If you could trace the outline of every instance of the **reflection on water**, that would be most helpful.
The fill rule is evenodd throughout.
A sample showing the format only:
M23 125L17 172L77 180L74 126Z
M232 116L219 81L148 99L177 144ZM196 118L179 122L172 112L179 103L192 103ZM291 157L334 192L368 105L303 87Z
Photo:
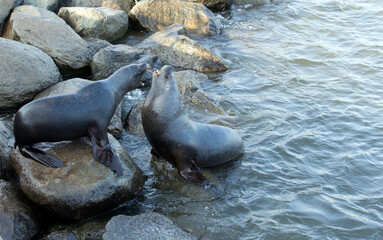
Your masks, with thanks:
M140 200L141 211L152 210L165 214L182 227L203 239L383 239L383 110L383 6L380 1L342 1L320 0L308 1L278 1L260 6L233 7L230 13L219 16L225 28L224 33L205 42L205 46L222 58L229 69L226 73L210 76L211 81L202 84L209 95L217 100L230 116L222 120L238 131L245 140L246 154L236 162L212 169L208 169L203 172L224 189L225 196L215 197L188 183L180 183L176 173L172 181L165 181L150 165L149 147L145 139L124 135L124 141L135 141L138 147L132 151L135 158L145 160L139 164L150 177Z

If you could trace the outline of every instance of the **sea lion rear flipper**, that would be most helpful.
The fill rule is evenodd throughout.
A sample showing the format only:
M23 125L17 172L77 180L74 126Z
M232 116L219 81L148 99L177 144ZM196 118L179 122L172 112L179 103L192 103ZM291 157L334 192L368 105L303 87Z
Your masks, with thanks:
M94 130L89 132L89 134L92 144L94 159L98 162L110 168L111 170L116 172L118 176L122 176L123 174L123 170L120 163L119 159L114 155L112 151L106 133L104 138L100 138L98 134L95 134L99 132L100 131Z
M49 167L56 168L64 167L66 166L64 162L50 154L47 153L39 149L31 147L32 146L19 146L19 150L20 152L23 156L31 158L39 163Z

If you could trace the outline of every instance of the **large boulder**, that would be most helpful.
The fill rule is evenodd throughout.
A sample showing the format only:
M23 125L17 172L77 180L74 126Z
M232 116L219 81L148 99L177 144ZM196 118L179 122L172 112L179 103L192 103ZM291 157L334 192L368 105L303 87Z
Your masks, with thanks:
M146 1L141 1L136 4L129 13L129 16L133 19L139 21L141 25L145 28L155 32L163 29L174 24L183 24L186 28L188 32L200 35L212 35L221 34L222 26L218 18L217 19L210 10L200 3L188 2L180 0L148 0Z
M40 214L37 209L34 209L31 203L24 195L17 185L7 182L3 180L0 180L0 239L5 240L26 240L30 239L34 236L40 231L41 227L41 218Z
M184 240L195 240L198 238L186 232L177 226L170 220L164 216L157 213L151 212L147 212L141 215L133 216L119 215L114 217L110 220L106 226L106 231L103 235L102 240L131 240L142 239L173 240L183 239Z
M80 219L90 217L112 209L136 196L142 188L146 178L138 167L133 161L127 151L121 146L117 140L110 135L108 135L112 150L121 163L123 171L123 176L118 176L106 166L95 161L94 160L90 143L87 138L82 138L63 142L39 144L37 147L41 148L64 161L67 167L59 168L53 168L47 167L29 158L24 157L18 150L13 150L11 154L11 159L16 171L19 176L19 183L23 191L32 201L45 208L52 213L67 219Z
M47 10L30 6L22 6L15 9L10 18L10 30L4 34L10 38L36 47L40 49L51 56L61 70L69 70L78 69L89 66L94 54L95 54L89 46L86 41L81 38L71 27L67 25L65 21L53 13Z
M135 4L135 0L65 0L61 2L61 7L107 7L119 10L123 10L124 11L128 14L129 12Z
M65 7L60 9L58 15L62 18L81 36L85 38L96 38L103 39L108 41L112 41L122 37L127 32L129 23L127 14L121 10L116 10L111 8L105 7L90 8L88 7Z
M55 12L58 10L59 2L59 0L23 0L24 5L32 5L41 8L46 9L50 11Z
M34 96L44 89L59 81L61 76L54 62L49 56L39 49L35 47L15 41L9 40L4 38L0 38L0 97L0 110L16 108L27 102L32 100Z
M197 3L201 3L211 10L214 11L223 11L229 8L231 3L231 0L188 0L188 1Z
M228 70L227 69L226 65L217 57L193 40L185 36L186 32L184 26L180 24L175 24L152 35L136 46L142 49L148 54L155 55L161 59L163 63L187 69L195 70L201 72L215 72Z
M10 121L4 120L0 120L0 179L4 179L10 181L15 181L17 176L16 175L11 165L10 158L9 158L11 151L12 151L15 140L13 132L13 123L12 118L8 120Z
M14 6L16 4L17 0L2 0L0 6L0 26L8 16L10 12L10 11Z
M94 80L105 79L111 75L120 68L127 65L131 64L135 62L139 59L143 52L142 50L137 48L126 45L120 44L118 45L112 45L102 49L94 56L91 66L93 77Z
M206 116L207 114L212 115L226 115L223 109L214 103L214 101L206 95L199 83L207 80L207 75L199 73L190 70L186 71L180 71L174 73L174 78L176 79L180 93L181 99L186 108L189 112L193 111L193 115L190 115L193 119L201 117L201 115ZM130 134L145 136L143 129L142 122L141 110L143 103L141 102L136 102L132 107L128 114L125 126Z

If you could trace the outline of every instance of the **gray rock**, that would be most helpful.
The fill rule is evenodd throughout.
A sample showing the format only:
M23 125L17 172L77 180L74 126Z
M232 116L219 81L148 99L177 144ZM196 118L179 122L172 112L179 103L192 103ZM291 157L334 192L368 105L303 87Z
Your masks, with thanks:
M112 45L112 44L105 40L94 38L88 38L86 39L85 39L88 44L93 50L94 53L96 53L100 51L100 50L104 48Z
M15 181L17 176L16 175L13 168L12 168L9 157L11 152L12 151L15 140L13 132L13 121L7 121L3 120L1 121L0 122L0 179L4 179L8 181Z
M35 100L44 97L57 95L64 94L69 94L74 93L80 89L94 82L89 80L78 78L73 78L75 79L70 79L56 84L50 87L38 94L35 98ZM112 134L115 138L120 138L122 133L123 127L121 116L122 102L117 107L114 115L112 118L108 127L108 132Z
M146 1L141 1L136 4L129 13L129 17L139 22L145 28L155 32L163 29L174 24L183 24L186 28L188 32L200 35L212 35L221 34L222 26L220 22L208 8L201 4L192 2L187 2L180 0L148 0Z
M152 212L146 212L146 213L139 215L131 217L132 216L119 215L114 217L110 220L106 226L106 232L103 236L102 240L134 240L138 239L143 240L176 240L181 239L186 240L191 239L196 240L197 238L190 234L184 231L177 226L170 220L162 215Z
M64 20L47 10L30 6L22 6L25 8L29 8L34 9L27 12L18 12L17 10L12 14L10 19L11 33L5 33L5 36L10 37L15 40L37 47L52 57L61 70L68 70L79 69L90 65L94 53L85 40L82 39L71 27L66 24ZM33 15L33 11L38 13ZM44 11L43 15L40 14Z
M111 75L120 68L127 65L131 64L138 60L143 52L143 51L137 48L126 45L119 44L121 45L115 45L109 46L100 50L94 57L91 66L92 71L94 80L105 79Z
M194 71L189 70L187 71L174 72L174 77L178 83L178 87L180 92L181 100L188 110L194 112L193 116L198 118L198 114L207 115L205 114L214 115L224 115L226 114L222 108L215 104L213 100L207 96L200 86L200 81L206 81L207 77L205 74L198 73ZM143 129L142 123L141 112L142 102L138 102L133 105L127 116L125 127L129 132L131 134L145 136Z
M159 57L164 64L168 64L186 69L190 69L202 72L215 72L228 70L227 68L221 60L195 41L185 36L185 27L179 24L175 24L152 35L136 46L142 49L148 54L155 55Z
M0 6L0 24L7 18L10 12L10 11L14 6L16 2L16 0L2 0Z
M108 41L112 41L122 37L127 32L129 23L127 14L121 10L116 10L111 8L105 7L90 8L88 7L65 7L60 9L58 15L62 18L81 36L87 38L96 38L103 39Z
M20 107L23 104L32 100L34 96L44 89L59 81L61 77L57 67L49 56L37 48L32 46L15 41L9 40L4 38L0 38L0 94L1 98L0 103L0 110Z
M80 219L90 217L112 209L132 198L136 196L142 188L146 178L131 158L128 152L110 135L108 135L112 150L121 163L125 175L119 177L107 167L95 161L94 160L90 143L86 138L76 139L71 141L52 143L39 144L38 147L58 157L66 163L66 167L60 168L50 168L40 164L33 160L25 157L18 151L13 150L11 154L11 159L19 178L20 185L23 191L31 200L57 215L69 219Z
M62 7L107 7L119 10L124 10L127 14L135 4L135 0L65 0L67 1L62 1Z
M214 11L223 11L229 8L231 3L231 0L188 0L188 1L197 3L201 3L211 10Z
M56 231L49 234L40 239L41 240L77 240L76 236L71 232L67 230L62 230L60 231Z
M24 5L32 5L41 8L49 10L53 12L56 12L58 9L59 4L59 0L24 0Z
M41 227L41 218L39 212L32 207L31 203L24 195L18 187L18 186L0 179L0 239L5 240L25 240L30 239L34 236L40 231Z

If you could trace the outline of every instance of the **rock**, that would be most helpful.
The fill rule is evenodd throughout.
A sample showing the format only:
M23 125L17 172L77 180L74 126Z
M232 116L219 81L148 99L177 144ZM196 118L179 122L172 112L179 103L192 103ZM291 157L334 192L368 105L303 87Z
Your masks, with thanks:
M65 7L60 9L58 15L62 18L81 36L87 38L96 38L103 39L108 41L112 41L122 37L127 32L129 23L127 14L121 10L116 10L111 8L105 7L92 8L84 7Z
M67 0L63 2L61 6L64 7L107 7L119 10L123 10L124 11L128 14L131 9L135 4L135 0Z
M51 233L40 239L41 240L77 240L76 236L70 231L66 230L62 230L60 231L56 231Z
M136 46L142 49L148 54L155 55L159 57L164 64L168 64L186 69L190 69L202 72L215 72L228 70L223 62L206 49L193 40L183 35L186 33L183 25L175 24L152 35Z
M30 5L41 8L49 10L53 12L56 12L58 9L59 4L59 0L24 0L24 5Z
M196 240L197 238L190 234L184 231L177 226L170 220L162 215L152 212L147 212L140 215L130 217L132 216L119 215L114 217L110 220L106 226L106 232L103 236L102 240L127 240L144 239L148 240L152 239L163 240L174 240L181 239L186 240L191 239Z
M94 82L89 80L78 78L73 78L75 79L70 79L56 84L43 91L35 97L35 100L44 97L57 95L62 94L67 94L74 93L80 89ZM122 102L117 107L114 115L112 118L108 127L108 132L112 134L115 138L120 138L123 128L122 119L121 121L121 116Z
M33 208L31 202L27 199L19 188L14 184L7 182L3 180L0 180L0 239L5 240L23 240L30 239L34 236L40 231L41 227L41 218L39 212Z
M88 44L93 50L94 53L96 53L100 51L100 50L104 48L112 45L112 44L105 40L94 38L88 38L86 39L85 39Z
M0 24L7 18L11 10L14 6L16 2L16 0L2 0L0 6Z
M221 34L222 26L220 22L208 8L201 4L179 0L148 0L146 1L141 1L136 4L129 13L129 17L139 22L145 28L155 32L163 29L174 24L183 24L186 28L188 32L200 35L212 35Z
M146 178L131 158L128 152L121 146L117 140L110 135L108 135L112 150L121 163L125 175L119 177L107 167L95 161L94 160L90 143L86 138L77 139L70 141L51 143L39 144L38 147L43 149L61 159L66 163L66 167L60 168L50 168L40 164L32 159L26 158L17 151L13 150L11 154L11 159L16 171L19 176L19 183L24 193L33 201L54 214L67 219L80 219L90 217L112 209L136 196L142 188Z
M120 68L127 65L131 64L138 60L143 52L142 50L126 45L119 44L121 45L112 45L102 49L94 56L91 66L94 80L105 79L111 75Z
M259 6L257 5L263 5L271 2L274 0L231 0L232 2L232 4L237 5L243 5L250 4Z
M32 46L15 41L9 40L4 38L0 38L0 97L0 110L16 108L27 102L32 100L34 96L44 89L59 81L60 79L60 74L52 59L46 54L37 48Z
M10 121L1 120L0 123L0 179L4 179L8 181L14 181L18 178L14 171L10 162L10 158L9 158L11 151L12 151L15 140L13 132L13 122L11 117Z
M5 33L5 35L15 40L37 47L52 57L60 69L65 71L82 68L90 65L94 53L85 40L82 39L71 27L66 24L64 20L47 10L41 9L31 6L21 6L24 8L23 12L16 10L11 16L10 20L11 32ZM39 13L44 11L44 16ZM30 9L26 12L25 8Z
M206 75L188 70L190 71L182 71L174 73L174 77L178 83L178 87L180 92L181 100L188 110L194 112L192 118L199 118L199 114L206 115L206 114L215 115L225 115L226 113L218 105L214 104L214 101L205 94L205 92L201 89L200 82L206 81L207 77ZM133 105L127 116L125 127L129 132L131 134L145 136L142 125L141 109L143 102L138 102Z
M223 11L229 8L231 3L231 0L188 0L188 1L197 3L201 3L211 10L214 11Z

